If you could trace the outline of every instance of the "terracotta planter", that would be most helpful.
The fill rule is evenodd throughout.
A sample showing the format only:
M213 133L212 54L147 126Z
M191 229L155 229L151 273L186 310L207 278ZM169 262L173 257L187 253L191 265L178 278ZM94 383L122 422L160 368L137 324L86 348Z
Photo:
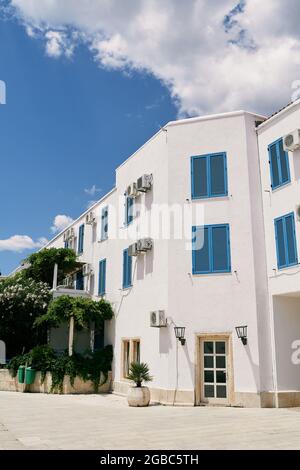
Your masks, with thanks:
M145 387L130 387L128 392L127 399L129 406L134 407L146 407L149 405L150 401L150 392L149 388L144 386Z

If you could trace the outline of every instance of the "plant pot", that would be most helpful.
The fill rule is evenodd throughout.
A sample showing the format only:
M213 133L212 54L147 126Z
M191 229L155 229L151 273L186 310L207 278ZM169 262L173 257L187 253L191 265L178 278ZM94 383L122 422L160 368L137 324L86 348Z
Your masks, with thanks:
M127 399L129 406L134 407L146 407L149 405L150 401L150 391L148 387L142 386L144 387L130 387L128 391L127 398Z

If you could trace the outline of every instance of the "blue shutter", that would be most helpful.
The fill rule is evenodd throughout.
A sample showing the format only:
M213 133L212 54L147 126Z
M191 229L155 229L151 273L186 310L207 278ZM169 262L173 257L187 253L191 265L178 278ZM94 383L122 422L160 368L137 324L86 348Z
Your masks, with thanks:
M131 286L132 284L132 257L128 255L128 249L125 249L123 252L123 288L127 288Z
M226 158L226 154L223 153L221 154L210 155L210 193L211 197L223 196L227 195L227 177Z
M211 256L212 260L212 272L226 272L230 271L230 258L229 235L229 229L228 225L222 225L218 226L211 226L211 240L212 252Z
M83 252L84 240L84 224L79 227L78 245L78 253L82 253Z
M290 214L285 217L286 238L287 250L287 257L289 265L293 265L298 263L297 247L296 240L295 225L294 214Z
M288 153L284 151L283 145L283 141L284 140L280 139L272 144L268 147L269 154L269 158L271 177L271 185L273 189L275 189L289 182L290 182L290 173L289 164Z
M99 277L98 294L100 295L104 295L106 291L106 259L104 259L99 262Z
M209 246L209 231L208 227L193 227L193 274L207 273L211 272L210 271Z
M106 240L108 237L108 207L106 207L102 209L101 218L101 240Z
M204 198L208 197L208 169L207 156L200 157L191 157L191 168L192 190L192 198L195 199L200 198Z
M280 269L298 264L297 245L295 227L294 213L284 216L279 218L275 220L275 231L276 245L277 259L278 269Z
M199 274L222 273L229 272L231 271L230 250L230 243L229 224L224 224L222 225L212 225L201 227L193 227L193 249L192 253L193 269L193 274Z
M191 175L192 199L208 198L225 196L228 194L227 183L227 162L226 153L220 153L218 154L214 154L191 157Z

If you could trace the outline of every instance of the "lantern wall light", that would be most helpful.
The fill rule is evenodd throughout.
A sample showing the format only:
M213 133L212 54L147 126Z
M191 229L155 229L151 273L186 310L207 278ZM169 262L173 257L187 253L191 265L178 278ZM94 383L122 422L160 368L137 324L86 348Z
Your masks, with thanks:
M248 340L247 335L247 326L239 326L235 328L238 338L242 340L243 345L247 345Z
M186 342L185 335L185 327L179 327L175 326L174 329L175 335L177 339L181 342L182 346L184 346Z

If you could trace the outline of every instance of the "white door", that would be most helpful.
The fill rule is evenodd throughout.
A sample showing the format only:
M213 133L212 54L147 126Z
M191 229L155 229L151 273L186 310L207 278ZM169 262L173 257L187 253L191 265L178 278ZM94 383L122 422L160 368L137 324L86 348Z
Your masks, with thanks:
M209 404L229 404L229 399L228 354L228 339L212 339L208 338L200 340L201 356L201 402Z

